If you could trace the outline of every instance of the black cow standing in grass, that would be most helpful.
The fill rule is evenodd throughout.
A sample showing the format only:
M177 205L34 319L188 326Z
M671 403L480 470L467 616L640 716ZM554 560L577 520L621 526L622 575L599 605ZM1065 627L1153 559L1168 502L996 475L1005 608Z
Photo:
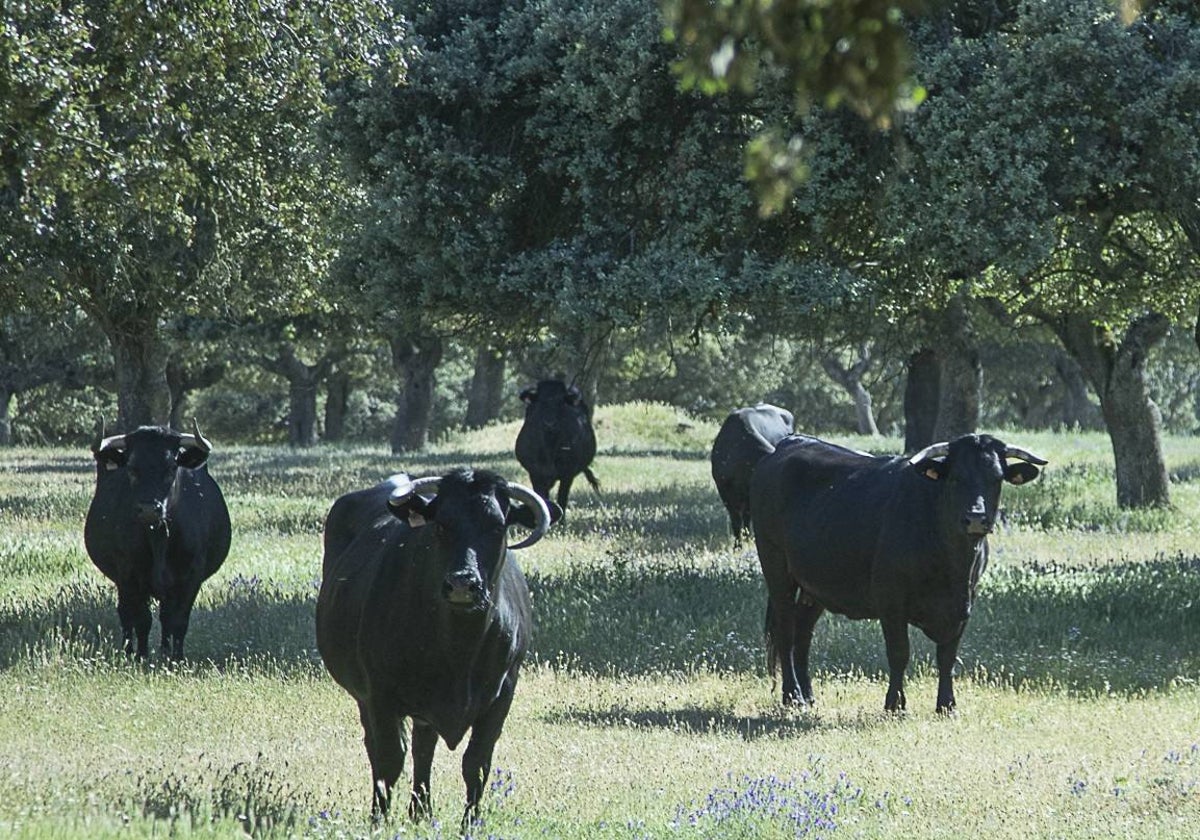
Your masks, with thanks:
M390 810L392 790L402 773L407 749L403 718L412 718L413 781L409 812L414 819L430 814L430 772L438 736L453 750L470 729L471 735L461 763L466 792L464 827L476 816L496 743L506 718L533 627L529 588L511 552L537 543L551 523L552 515L537 493L484 470L457 469L442 477L411 480L402 473L372 488L344 495L333 504L325 525L323 578L316 609L317 645L328 671L358 704L374 786L373 814L385 818ZM534 529L521 543L507 547L507 528L514 523Z
M558 482L557 503L563 510L567 508L571 486L576 476L582 473L595 491L599 491L599 481L589 467L598 449L588 409L577 386L568 386L560 379L542 381L521 391L520 398L526 405L525 418L515 443L515 457L529 475L532 488L548 503L551 486Z
M728 415L715 438L711 454L711 470L718 494L728 513L735 546L740 546L743 536L749 533L751 526L751 515L749 507L750 479L754 468L762 457L774 451L776 443L794 432L794 418L792 412L767 403L760 403L751 407L739 408Z
M936 709L948 713L955 707L952 672L981 574L987 564L987 537L995 524L1002 483L1023 484L1035 479L1046 460L987 435L965 435L946 443L937 443L910 457L876 457L799 434L782 440L774 452L760 460L751 481L751 504L758 553L768 592L767 629L770 659L781 663L783 703L813 702L808 656L816 621L826 609L853 619L879 619L884 634L890 677L885 702L886 710L905 709L903 681L909 658L908 624L916 625L935 643L939 679Z
M225 561L231 542L231 523L221 491L206 469L211 446L193 420L193 433L185 434L163 427L145 426L127 434L104 437L102 429L92 447L97 469L97 482L84 527L85 548L95 565L118 586L118 611L126 652L146 658L151 621L150 598L159 600L162 651L173 660L182 658L191 611L200 587Z

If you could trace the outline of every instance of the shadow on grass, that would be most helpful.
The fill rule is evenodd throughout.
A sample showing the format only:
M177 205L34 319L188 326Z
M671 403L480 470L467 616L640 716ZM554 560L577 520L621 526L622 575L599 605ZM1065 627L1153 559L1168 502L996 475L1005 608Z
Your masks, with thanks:
M712 707L690 706L667 710L632 710L617 706L606 710L573 710L549 713L541 718L547 723L603 727L655 729L695 734L720 733L736 734L746 741L790 737L833 727L863 731L874 729L889 722L886 714L860 715L851 719L830 719L800 711L780 710L777 714L743 715Z
M1000 685L1056 688L1087 695L1113 692L1133 694L1162 689L1196 678L1200 656L1200 558L1179 556L1103 567L1076 568L1067 566L1005 569L988 575L960 652L967 673L983 681ZM702 670L765 674L762 638L765 591L757 572L675 568L640 568L628 563L609 567L577 569L547 578L531 577L538 628L534 638L536 658L570 670L602 676L629 676ZM885 668L884 648L878 623L827 616L819 623L812 650L813 673L864 673L882 678ZM911 629L915 668L931 670L935 648L917 629Z
M220 670L261 669L264 665L275 671L308 670L321 665L315 646L315 586L310 593L287 591L252 580L236 578L218 592L201 591L202 602L193 609L186 639L186 661L191 664L210 663ZM104 580L74 581L41 596L0 603L0 670L8 670L23 662L51 659L94 660L120 656L123 642L116 607L116 588ZM160 632L157 603L151 602L153 621L150 634L151 661L160 661Z
M1065 565L1001 568L989 571L960 653L966 674L980 681L1005 687L1027 686L1087 695L1114 693L1134 695L1195 681L1200 663L1200 558L1182 555L1102 566L1076 567ZM604 677L630 677L701 672L761 675L768 692L762 637L765 592L757 570L639 565L619 559L612 563L529 577L536 623L531 659L574 673ZM315 584L283 588L272 583L239 577L203 591L191 621L187 643L188 660L214 663L219 669L258 668L309 673L320 666L314 639ZM111 655L121 645L114 587L105 580L84 577L52 589L11 596L0 603L0 669L48 657L72 659ZM812 657L814 675L867 674L882 681L884 650L877 622L825 617L818 625ZM914 669L932 669L933 646L913 629ZM693 726L708 710L670 712ZM754 721L729 720L724 725L754 727ZM157 620L151 635L152 650L158 650Z

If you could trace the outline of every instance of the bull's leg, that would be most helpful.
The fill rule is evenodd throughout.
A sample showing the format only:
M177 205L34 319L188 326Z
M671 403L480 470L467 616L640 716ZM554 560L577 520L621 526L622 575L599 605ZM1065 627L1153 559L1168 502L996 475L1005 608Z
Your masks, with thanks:
M795 597L798 587L787 570L787 562L783 553L760 536L756 534L756 547L768 594L765 627L768 650L768 664L773 674L776 661L781 669L782 703L786 705L803 701L795 670L794 655L796 620L794 616L796 605Z
M955 699L953 687L953 670L957 660L957 655L961 639L961 634L949 641L937 644L936 655L939 676L936 712L946 714L953 712L955 708Z
M548 504L551 500L550 495L550 490L554 482L554 477L532 476L530 476L531 489Z
M466 804L462 824L464 834L472 821L478 820L482 794L490 774L494 747L500 735L514 695L516 679L506 680L500 693L495 700L472 725L471 736L463 756L462 775L466 788Z
M815 626L824 611L823 607L810 601L800 600L794 606L793 649L794 670L798 679L799 699L803 702L810 704L814 703L814 697L809 670L809 656ZM797 596L803 598L803 591L798 591Z
M402 773L407 746L401 719L377 702L359 701L360 719L364 728L364 741L372 771L373 790L372 805L372 818L377 821L387 817L390 809L392 790Z
M118 614L124 641L125 654L135 654L144 660L149 654L148 638L152 620L148 593L136 588L126 587L118 587Z
M885 711L903 711L906 707L906 700L904 692L904 677L910 656L908 629L907 623L904 619L884 618L881 622L886 648L889 671L889 684L885 701Z
M160 605L159 615L161 628L161 651L173 661L182 660L184 653L184 640L186 635L195 598L195 593L190 597L179 597L171 596L164 599Z
M560 480L557 492L556 500L559 506L565 511L567 507L569 497L574 478L574 476L566 476Z
M780 665L782 690L781 700L784 705L801 704L805 701L796 669L795 652L796 639L795 630L798 624L794 597L788 596L782 599L771 597L767 616L769 643L772 649L769 655L775 657Z
M431 798L431 768L437 740L437 733L432 727L425 723L414 719L412 737L413 780L409 811L410 819L417 820L430 817L432 813Z

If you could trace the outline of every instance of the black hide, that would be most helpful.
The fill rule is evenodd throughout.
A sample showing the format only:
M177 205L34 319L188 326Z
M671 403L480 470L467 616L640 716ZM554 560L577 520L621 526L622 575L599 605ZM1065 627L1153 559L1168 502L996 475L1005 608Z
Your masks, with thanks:
M742 537L750 532L749 486L752 472L760 459L774 451L776 443L794 431L794 418L790 411L765 403L760 403L752 407L739 408L728 415L715 438L711 454L712 475L719 496L728 513L735 546L740 546Z
M85 547L94 564L117 585L119 617L127 652L147 657L151 597L159 601L162 652L174 660L182 657L191 611L202 582L218 570L228 554L231 538L230 516L221 492L207 468L208 450L182 443L184 435L164 427L142 427L124 436L123 446L94 452L97 470L96 486L84 527Z
M773 453L761 459L751 479L751 504L757 549L768 592L767 629L772 658L781 664L784 703L813 701L808 660L814 625L825 609L855 619L879 619L884 632L890 677L885 709L904 709L903 675L909 660L908 623L919 627L936 644L939 679L937 710L950 712L955 704L951 674L979 580L987 562L986 536L995 523L1002 482L1025 483L1039 474L1031 462L1006 463L1006 444L989 436L964 435L949 443L947 455L914 463L903 457L876 457L799 434L782 440Z
M459 469L443 477L433 501L418 496L398 503L395 497L409 480L401 474L375 487L341 496L332 507L325 525L323 575L316 611L317 645L328 671L358 704L374 785L373 812L385 817L390 809L392 790L402 773L407 749L403 718L412 718L413 786L408 810L414 818L430 813L430 767L439 735L452 750L471 731L462 762L467 804L464 825L476 812L490 769L493 751L510 706L532 630L531 602L526 582L506 541L508 523L526 521L527 508L512 501L505 480L488 471Z
M594 490L598 491L600 484L590 468L596 453L597 445L588 410L576 386L567 386L562 380L542 380L535 386L523 390L520 396L526 407L525 418L515 443L515 457L529 475L532 489L549 503L551 487L558 482L556 502L565 512L573 480L582 473Z

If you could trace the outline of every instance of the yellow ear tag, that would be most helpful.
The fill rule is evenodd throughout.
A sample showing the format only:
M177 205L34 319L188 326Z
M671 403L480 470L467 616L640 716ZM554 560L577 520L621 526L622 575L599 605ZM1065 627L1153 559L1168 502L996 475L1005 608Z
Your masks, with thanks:
M938 480L940 477L939 473L934 469L930 468L925 471L925 476L932 480Z
M1014 485L1018 485L1023 484L1025 480L1023 476L1018 473L1009 479L1010 483Z
M411 527L416 528L424 526L428 521L419 513L411 510L408 515L408 523Z

